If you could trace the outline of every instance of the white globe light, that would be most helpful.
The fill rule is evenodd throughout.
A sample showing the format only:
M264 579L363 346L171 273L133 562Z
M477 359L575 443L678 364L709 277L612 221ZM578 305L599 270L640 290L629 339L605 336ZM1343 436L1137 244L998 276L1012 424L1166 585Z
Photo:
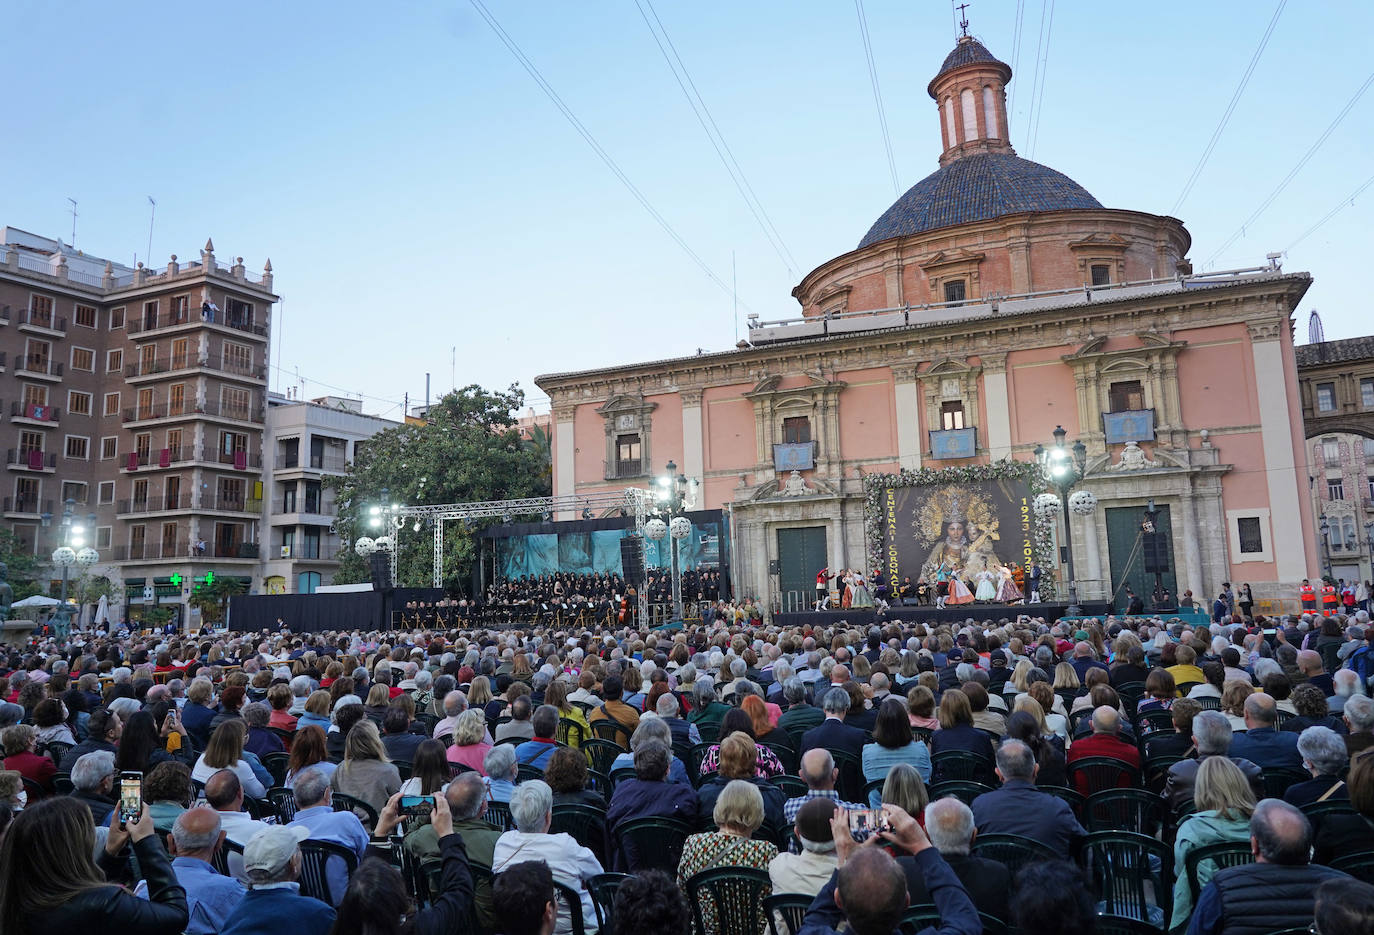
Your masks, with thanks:
M660 540L664 538L668 531L668 526L662 519L654 518L646 522L644 528L645 535L652 540Z
M374 540L370 537L363 536L356 540L354 548L356 553L361 557L365 557L373 553L376 549Z
M1085 516L1093 512L1098 502L1096 496L1089 490L1080 490L1073 493L1069 499L1069 507L1075 515Z
M1047 519L1057 514L1060 508L1060 498L1052 493L1045 493L1036 497L1033 503L1034 512L1040 519Z
M83 567L91 567L99 561L99 555L97 551L88 547L80 550L76 555L76 563Z
M374 542L375 551L391 551L394 547L394 541L392 537L388 536L380 536Z
M669 531L672 538L679 540L687 538L691 535L692 527L690 520L682 516L674 517L669 525Z
M59 566L70 566L76 562L76 552L71 548L66 546L62 546L53 551L51 558L53 563Z

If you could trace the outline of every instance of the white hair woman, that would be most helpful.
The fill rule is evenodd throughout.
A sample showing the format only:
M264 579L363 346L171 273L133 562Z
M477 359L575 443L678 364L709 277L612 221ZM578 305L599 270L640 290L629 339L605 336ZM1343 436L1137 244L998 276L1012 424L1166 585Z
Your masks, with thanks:
M601 864L589 849L579 844L568 833L548 834L552 818L553 794L549 786L541 780L529 780L517 786L511 796L510 809L515 830L504 832L497 841L493 853L493 871L498 874L511 865L528 861L544 861L550 869L555 881L581 894L583 920L595 920L595 908L583 885L585 881L603 872ZM555 935L569 935L572 931L571 920L566 911L560 910L555 927Z

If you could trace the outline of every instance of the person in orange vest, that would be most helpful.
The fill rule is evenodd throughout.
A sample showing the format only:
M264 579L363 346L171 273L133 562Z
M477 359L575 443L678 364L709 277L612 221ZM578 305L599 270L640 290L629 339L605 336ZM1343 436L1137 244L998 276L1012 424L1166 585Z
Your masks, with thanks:
M1329 617L1338 613L1339 607L1339 599L1336 587L1331 583L1329 579L1324 579L1323 585L1321 589L1323 608L1323 615Z
M1317 609L1315 592L1309 580L1305 578L1302 581L1299 589L1301 608L1304 612L1311 612Z

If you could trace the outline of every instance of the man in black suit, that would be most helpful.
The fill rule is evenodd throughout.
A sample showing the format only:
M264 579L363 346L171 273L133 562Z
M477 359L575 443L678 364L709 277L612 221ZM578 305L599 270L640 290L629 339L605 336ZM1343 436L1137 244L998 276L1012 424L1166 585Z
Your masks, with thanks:
M925 814L926 830L932 843L966 889L977 910L1000 919L1010 918L1008 905L1012 886L1012 875L1005 865L989 859L972 856L970 852L976 833L973 811L957 798L949 796L928 804ZM907 873L911 905L919 905L933 902L922 880L913 881L913 874Z
M844 688L836 686L825 692L822 699L822 709L826 719L821 724L806 731L802 736L801 754L817 747L851 754L859 758L866 739L863 730L843 724L850 705L850 696Z

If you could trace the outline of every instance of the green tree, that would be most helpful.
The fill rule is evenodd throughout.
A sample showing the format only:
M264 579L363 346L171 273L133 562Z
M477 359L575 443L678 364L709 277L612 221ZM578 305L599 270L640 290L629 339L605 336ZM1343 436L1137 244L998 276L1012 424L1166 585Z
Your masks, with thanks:
M525 394L514 384L505 392L488 391L473 384L449 393L430 409L427 424L407 424L378 433L364 444L344 475L325 480L336 492L337 530L343 544L336 584L369 581L368 564L351 549L356 538L396 532L371 527L367 507L382 502L382 490L393 504L416 505L512 499L550 495L550 478L539 451L522 441L513 414L521 410ZM444 585L466 589L478 552L477 534L482 524L447 523L445 528ZM429 585L432 573L432 528L422 523L418 531L409 521L400 533L401 551L398 557L398 583L409 586Z
M216 577L208 586L202 585L195 587L188 601L190 605L199 609L205 622L221 623L225 618L230 597L245 592L244 584L236 577Z
M39 568L31 547L27 547L11 530L0 530L0 560L8 567L7 579L13 591L13 600L19 601L44 591L44 586L40 581Z
M548 431L543 425L535 424L528 429L527 437L523 440L523 444L527 450L535 456L540 466L541 479L551 490L552 480L552 452L551 439Z

